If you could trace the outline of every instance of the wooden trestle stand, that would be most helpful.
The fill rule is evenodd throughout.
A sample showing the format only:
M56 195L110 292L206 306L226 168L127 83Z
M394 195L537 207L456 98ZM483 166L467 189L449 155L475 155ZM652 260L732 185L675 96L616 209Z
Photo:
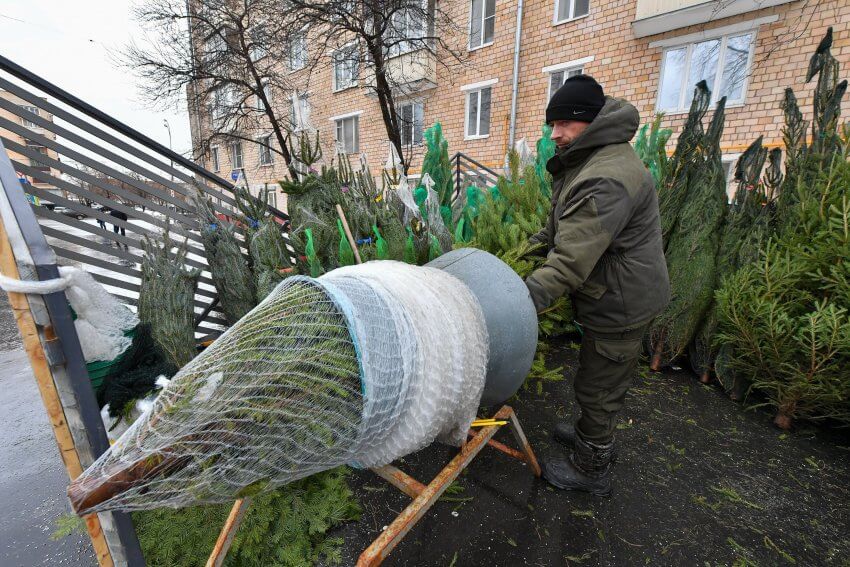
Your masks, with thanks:
M469 439L460 449L458 453L429 484L425 485L392 465L370 469L407 495L414 499L373 542L361 553L356 567L372 567L380 565L431 507L436 503L442 494L479 453L487 445L529 465L536 477L541 475L540 466L512 408L506 404L493 416L494 420L506 421L520 449L515 449L492 439L501 425L488 425L468 433ZM235 502L206 566L219 567L222 563L249 503L249 498Z

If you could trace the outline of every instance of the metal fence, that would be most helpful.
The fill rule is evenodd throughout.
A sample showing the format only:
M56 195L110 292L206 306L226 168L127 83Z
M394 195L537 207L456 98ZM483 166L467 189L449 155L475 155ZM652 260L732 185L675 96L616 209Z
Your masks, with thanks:
M236 205L232 184L7 59L0 57L0 101L0 136L45 235L62 262L81 266L124 303L136 305L141 282L140 262L142 258L141 243L144 237L159 238L164 230L169 230L176 241L186 241L189 251L185 265L202 270L195 298L196 323L199 336L218 334L227 323L217 309L217 294L208 270L197 219L192 213L191 196L196 190L211 197L216 214L232 216ZM287 215L269 206L270 212L282 221L288 220Z

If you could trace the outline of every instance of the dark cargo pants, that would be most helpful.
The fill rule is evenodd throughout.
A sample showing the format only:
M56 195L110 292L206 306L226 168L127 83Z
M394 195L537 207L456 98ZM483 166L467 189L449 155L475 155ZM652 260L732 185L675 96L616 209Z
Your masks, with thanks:
M641 350L642 338L647 326L642 326L636 329L615 333L598 332L584 327L581 346L579 366L574 383L576 399L581 409L581 415L575 427L585 440L598 444L611 442L616 426L616 416L623 406L626 393L631 385Z

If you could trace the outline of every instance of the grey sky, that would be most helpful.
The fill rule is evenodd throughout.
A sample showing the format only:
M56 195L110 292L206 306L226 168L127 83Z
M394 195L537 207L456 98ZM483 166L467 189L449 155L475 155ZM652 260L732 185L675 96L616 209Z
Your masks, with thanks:
M113 59L132 38L142 38L142 32L132 16L132 8L140 0L0 0L0 54L10 59L167 146L168 134L162 119L168 119L171 128L173 149L186 154L191 148L188 117L184 100L179 101L179 108L150 108L141 95L141 87L133 74L117 65Z

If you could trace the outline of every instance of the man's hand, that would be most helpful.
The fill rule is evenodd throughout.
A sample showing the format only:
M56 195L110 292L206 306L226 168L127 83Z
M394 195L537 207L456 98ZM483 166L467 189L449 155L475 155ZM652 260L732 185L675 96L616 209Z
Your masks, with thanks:
M525 281L535 308L536 312L539 313L549 307L553 302L553 300L546 290L535 281L533 275L528 277Z

